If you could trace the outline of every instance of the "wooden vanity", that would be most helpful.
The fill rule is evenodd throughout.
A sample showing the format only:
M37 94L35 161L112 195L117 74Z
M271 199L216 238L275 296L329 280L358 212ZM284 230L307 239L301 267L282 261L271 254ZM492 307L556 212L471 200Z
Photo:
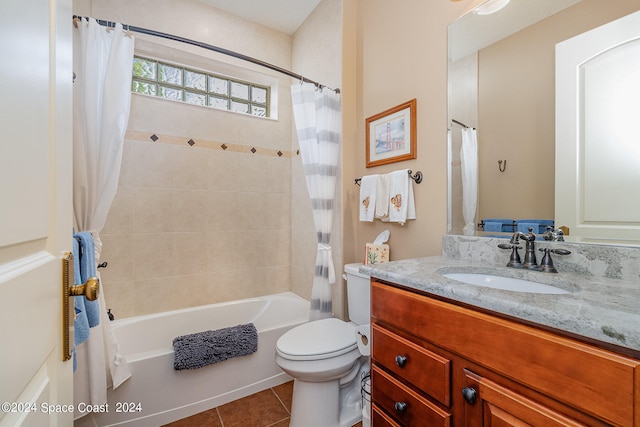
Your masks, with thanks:
M392 426L609 426L640 427L640 360L611 348L607 349L501 316L474 309L471 305L454 304L446 299L378 279L372 278L371 302L372 324L372 423L373 427Z

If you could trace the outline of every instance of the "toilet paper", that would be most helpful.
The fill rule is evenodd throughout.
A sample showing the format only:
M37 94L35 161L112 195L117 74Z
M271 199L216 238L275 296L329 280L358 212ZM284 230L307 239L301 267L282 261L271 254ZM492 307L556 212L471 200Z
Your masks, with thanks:
M366 325L361 325L356 328L356 337L358 348L361 354L368 357L371 353L370 344L370 324L364 324Z

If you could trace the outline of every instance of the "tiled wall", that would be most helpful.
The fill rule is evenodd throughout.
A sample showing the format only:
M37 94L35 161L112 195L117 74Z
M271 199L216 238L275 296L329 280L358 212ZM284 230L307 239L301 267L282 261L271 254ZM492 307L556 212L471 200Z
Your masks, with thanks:
M270 81L277 96L277 119L267 119L134 94L132 98L118 191L102 233L103 247L102 260L108 262L108 267L101 271L107 304L116 318L120 318L291 290L291 167L298 159L292 140L291 102L288 89L291 82L289 77L264 73L257 66L235 65L236 70L222 58L212 58L208 52L192 53L164 45L162 40L148 39L135 42L137 52L179 63L195 64L199 68L207 70L222 67L229 73L238 72L249 81L254 74L262 83Z
M118 318L290 290L290 176L292 151L288 149L291 141L284 141L281 147L268 148L235 142L215 141L194 137L193 129L180 135L166 135L161 132L132 131L131 126L137 126L136 111L156 108L165 109L166 116L178 109L204 109L136 95L132 100L133 111L124 151L118 192L102 234L103 257L110 264L102 273L108 305ZM245 121L245 127L261 120L232 113L213 111L196 111L212 119L219 115L228 115L222 121Z
M101 271L107 304L117 318L291 290L310 299L316 251L316 238L310 205L294 132L289 92L292 79L283 75L193 47L136 34L136 50L140 54L193 65L206 70L211 62L226 74L233 75L240 68L242 78L249 80L257 72L261 84L275 84L277 119L263 119L137 95L133 95L118 192L102 234L103 246L102 260L110 265ZM156 8L147 3L124 0L93 0L74 4L75 13L150 28L225 47L295 71L334 87L339 87L342 69L335 55L341 51L342 1L323 0L297 34L292 36L246 21L212 8L197 0L167 0L168 8ZM333 238L335 270L342 269L340 207L337 203ZM344 285L338 273L338 282L334 289L334 304L336 316L343 316ZM293 43L307 55L294 52ZM318 62L306 65L311 57ZM160 138L154 142L150 137L154 134ZM179 8L180 13L166 13Z

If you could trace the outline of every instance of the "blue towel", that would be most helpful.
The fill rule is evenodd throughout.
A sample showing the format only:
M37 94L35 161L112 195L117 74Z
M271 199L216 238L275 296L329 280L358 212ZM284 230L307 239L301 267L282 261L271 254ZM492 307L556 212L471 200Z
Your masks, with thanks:
M554 226L554 220L538 219L521 219L517 221L517 230L527 234L529 227L532 227L535 234L544 233L547 226Z
M484 222L484 225L483 230L486 232L502 232L503 224L504 223L498 222Z
M73 370L75 371L77 366L75 348L80 344L89 338L89 324L86 313L85 302L84 296L74 296L74 303L75 316L74 321L74 338L73 361ZM77 239L73 237L74 277L74 286L82 284L80 269L80 254L79 243Z
M85 302L84 296L75 296L74 299L75 317L74 322L74 342L76 346L87 340L89 336L89 322L87 318ZM82 281L80 269L80 252L78 239L73 238L73 245L74 269L74 285L82 285Z
M513 232L513 225L514 221L512 219L504 218L487 218L483 220L483 230L490 232Z
M94 241L90 232L79 232L74 235L75 240L79 240L80 254L80 259L76 258L76 265L79 265L80 271L80 283L86 283L89 278L97 276L94 247ZM90 327L94 327L98 325L100 320L99 304L97 300L93 301L88 301L84 296L75 298L81 298L84 302L85 311L89 326Z

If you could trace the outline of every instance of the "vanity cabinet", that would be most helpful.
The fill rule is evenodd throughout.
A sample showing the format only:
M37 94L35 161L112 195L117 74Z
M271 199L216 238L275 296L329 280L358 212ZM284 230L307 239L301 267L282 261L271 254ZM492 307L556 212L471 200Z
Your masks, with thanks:
M374 426L604 426L640 426L640 360L512 320L432 297L394 284L372 279L372 369L372 420Z

